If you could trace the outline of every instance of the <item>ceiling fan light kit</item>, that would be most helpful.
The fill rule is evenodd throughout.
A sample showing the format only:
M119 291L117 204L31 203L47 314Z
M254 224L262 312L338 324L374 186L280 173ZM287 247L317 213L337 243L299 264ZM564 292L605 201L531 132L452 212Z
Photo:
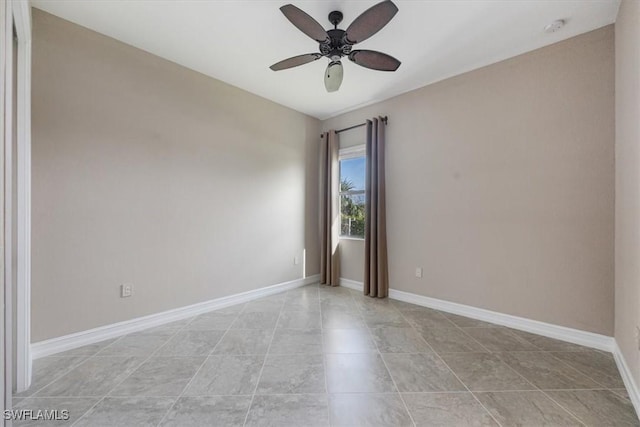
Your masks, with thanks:
M329 63L325 72L325 76L324 81L327 92L334 92L338 90L342 82L343 78L343 67L340 61L335 61Z
M334 92L338 90L342 82L343 76L343 67L340 59L346 55L349 60L365 68L382 71L396 71L401 62L391 56L381 52L369 50L353 50L353 45L367 39L382 29L397 13L398 9L392 1L386 0L371 7L356 18L346 30L336 28L343 18L343 14L338 11L332 11L327 18L335 28L326 30L313 18L300 9L290 4L284 5L280 9L287 19L305 34L319 43L319 53L312 53L295 56L273 64L270 68L274 71L278 71L291 68L315 61L323 57L327 57L330 61L325 72L324 81L327 92Z

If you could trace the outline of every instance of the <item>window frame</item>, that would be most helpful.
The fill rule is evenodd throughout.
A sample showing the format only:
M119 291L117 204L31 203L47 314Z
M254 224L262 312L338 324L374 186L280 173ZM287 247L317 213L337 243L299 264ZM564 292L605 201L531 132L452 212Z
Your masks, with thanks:
M344 160L348 160L362 157L366 160L366 144L361 144L352 146L339 149L338 159L339 163ZM352 190L343 192L339 190L338 195L338 199L340 215L340 221L342 224L342 196L364 195L366 204L366 189L361 190ZM342 227L340 227L340 234L339 239L344 240L353 240L364 241L364 237L345 235L342 234ZM340 169L340 182L342 182L341 167Z

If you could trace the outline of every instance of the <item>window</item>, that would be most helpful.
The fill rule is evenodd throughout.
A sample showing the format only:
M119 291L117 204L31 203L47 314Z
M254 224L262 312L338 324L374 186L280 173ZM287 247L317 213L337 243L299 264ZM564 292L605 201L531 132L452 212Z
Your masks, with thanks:
M339 158L340 166L340 201L341 223L341 237L364 238L365 218L365 145L346 148L340 150Z

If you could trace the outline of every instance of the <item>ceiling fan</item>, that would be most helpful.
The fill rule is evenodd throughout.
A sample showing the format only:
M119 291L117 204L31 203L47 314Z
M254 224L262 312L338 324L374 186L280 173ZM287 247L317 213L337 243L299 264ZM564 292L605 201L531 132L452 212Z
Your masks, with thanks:
M324 79L326 90L330 92L337 91L342 83L343 73L341 58L346 55L353 62L359 65L370 69L384 71L396 71L401 62L391 56L381 52L370 50L351 50L354 45L367 39L383 28L397 13L398 9L392 1L387 0L374 5L356 18L346 30L338 29L338 24L343 20L343 14L338 11L333 11L327 16L334 28L326 31L317 21L300 9L290 4L284 5L280 9L287 19L302 32L319 43L319 53L310 53L292 57L273 64L270 68L274 71L278 71L298 66L315 61L322 57L327 57L330 61L325 73Z

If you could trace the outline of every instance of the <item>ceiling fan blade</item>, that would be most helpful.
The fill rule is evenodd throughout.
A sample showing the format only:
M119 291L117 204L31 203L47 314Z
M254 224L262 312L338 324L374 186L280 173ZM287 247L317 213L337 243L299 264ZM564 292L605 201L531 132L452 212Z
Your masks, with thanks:
M347 43L352 44L358 43L369 38L383 28L395 15L399 10L392 1L387 0L373 6L365 11L353 21L346 31L346 39Z
M319 59L322 55L318 53L310 53L296 56L283 60L274 64L270 67L273 71L277 71L286 69L302 65Z
M401 64L401 62L391 56L381 52L369 50L354 50L349 55L349 59L359 65L368 68L381 71L396 71Z
M295 26L305 34L320 43L324 42L329 40L326 30L314 19L303 11L295 6L290 4L288 4L281 7L280 9L287 19Z

